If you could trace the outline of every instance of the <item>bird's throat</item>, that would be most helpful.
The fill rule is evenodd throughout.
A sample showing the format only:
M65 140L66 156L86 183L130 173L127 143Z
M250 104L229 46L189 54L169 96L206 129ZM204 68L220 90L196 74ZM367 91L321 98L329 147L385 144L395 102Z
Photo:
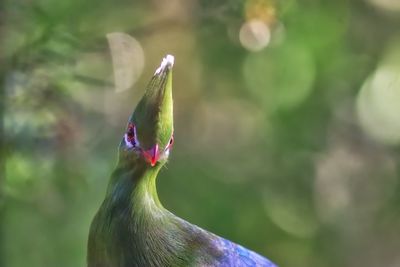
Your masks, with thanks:
M107 251L102 261L114 264L98 265L93 266L184 266L173 263L179 258L171 252L180 251L179 247L185 242L185 237L174 216L161 206L156 189L156 178L161 167L160 163L151 168L147 165L122 163L120 162L113 173L107 192L107 196L94 221L91 231L101 236L101 240L94 240L93 253L97 253L103 251Z
M158 214L164 210L159 200L156 187L156 180L160 167L156 166L145 170L141 177L140 177L135 185L134 185L131 197L132 210L138 214L145 213L149 216L158 216Z
M156 187L156 179L161 166L157 165L153 167L138 164L132 165L120 162L114 172L108 189L107 194L113 205L121 206L130 210L131 219L143 219L143 217L154 216L159 217L164 210L158 198Z

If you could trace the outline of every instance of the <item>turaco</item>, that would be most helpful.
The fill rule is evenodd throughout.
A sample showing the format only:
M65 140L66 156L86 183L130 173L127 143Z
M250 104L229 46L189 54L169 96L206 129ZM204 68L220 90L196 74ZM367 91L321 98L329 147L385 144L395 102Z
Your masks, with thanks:
M105 198L91 225L88 244L88 267L119 267L210 266L231 267L254 266L277 267L274 263L256 253L187 222L171 213L162 206L157 195L156 186L156 178L161 168L166 162L174 142L173 129L172 70L174 60L174 56L166 55L147 87L146 91L129 120L121 142L119 146L118 163L111 177Z

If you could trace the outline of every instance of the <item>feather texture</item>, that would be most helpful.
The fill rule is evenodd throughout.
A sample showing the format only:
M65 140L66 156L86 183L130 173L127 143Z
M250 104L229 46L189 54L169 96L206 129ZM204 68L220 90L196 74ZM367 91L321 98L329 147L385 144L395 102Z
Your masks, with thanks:
M265 267L276 267L273 263L260 255L232 242L206 231L176 216L164 208L159 201L156 189L156 178L161 168L167 159L172 142L173 127L172 122L172 115L171 70L173 63L173 56L167 56L155 73L142 100L131 117L128 126L129 138L136 141L129 143L125 134L119 148L119 158L117 166L111 177L105 198L91 225L88 244L88 267L183 267L187 266L244 267L256 266ZM152 160L157 158L157 162L148 162L148 157L142 155L147 151L153 151ZM152 150L151 147L164 148L159 154L158 149Z

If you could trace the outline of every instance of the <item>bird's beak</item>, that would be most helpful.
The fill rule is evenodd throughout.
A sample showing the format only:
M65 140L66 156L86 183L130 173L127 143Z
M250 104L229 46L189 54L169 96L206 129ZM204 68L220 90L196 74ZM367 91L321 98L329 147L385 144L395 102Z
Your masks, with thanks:
M153 168L157 162L159 158L159 154L158 143L148 150L144 150L143 153L145 159Z

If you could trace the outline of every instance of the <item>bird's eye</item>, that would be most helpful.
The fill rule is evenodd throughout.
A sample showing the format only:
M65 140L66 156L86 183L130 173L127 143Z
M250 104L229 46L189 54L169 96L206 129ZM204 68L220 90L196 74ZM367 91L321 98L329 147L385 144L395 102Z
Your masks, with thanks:
M136 136L136 130L134 124L130 123L129 124L127 130L125 134L125 144L130 148L136 147L137 143Z
M174 142L174 139L173 134L172 134L170 139L165 149L164 153L164 157L168 157L170 152L170 150Z
M174 138L172 134L171 137L166 148L164 149L167 151L171 148L174 142Z

